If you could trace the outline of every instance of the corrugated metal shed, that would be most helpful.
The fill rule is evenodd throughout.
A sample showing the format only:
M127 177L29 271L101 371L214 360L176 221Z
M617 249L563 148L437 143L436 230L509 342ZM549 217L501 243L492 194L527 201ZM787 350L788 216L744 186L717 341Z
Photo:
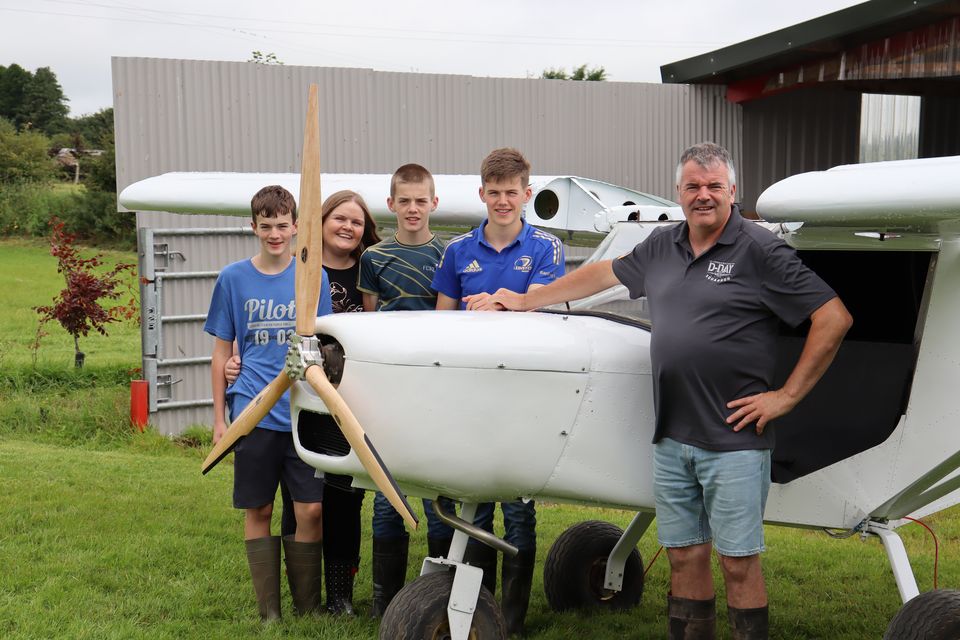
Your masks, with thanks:
M536 174L571 174L600 179L672 199L674 195L673 164L684 146L710 138L740 157L740 108L724 100L722 87L497 78L386 72L358 69L258 65L250 63L134 58L113 58L113 69L118 189L142 178L170 171L298 171L307 84L319 83L321 96L322 164L327 172L389 173L405 162L420 162L436 173L477 174L480 161L493 147L516 146L528 156Z

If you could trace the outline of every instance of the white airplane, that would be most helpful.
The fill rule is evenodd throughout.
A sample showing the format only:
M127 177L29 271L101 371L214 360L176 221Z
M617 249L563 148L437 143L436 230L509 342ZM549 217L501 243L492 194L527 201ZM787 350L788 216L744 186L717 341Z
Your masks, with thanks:
M407 496L461 500L461 515L439 512L457 531L448 558L426 558L421 576L395 596L382 621L380 637L500 637L503 628L496 602L480 585L481 570L461 563L468 536L510 554L517 549L471 525L477 503L518 497L625 509L638 513L626 531L590 523L572 526L549 551L544 578L547 599L556 610L584 607L628 608L638 604L644 585L636 544L653 520L652 459L653 408L648 324L643 300L631 301L621 286L566 307L530 313L408 312L333 315L315 319L315 333L326 347L324 369L367 440L377 444L379 467L337 428L341 421L306 380L292 382L291 409L297 453L317 470L352 476L355 487L383 486L383 471ZM758 211L839 294L856 320L829 371L802 404L775 424L778 443L773 455L773 480L764 520L771 524L823 529L835 536L877 536L884 544L904 606L888 627L887 639L940 628L918 638L960 637L960 594L949 589L920 593L897 527L960 502L960 429L956 429L956 384L960 377L960 342L955 337L960 305L960 157L847 166L791 177L770 187L758 200ZM162 199L138 198L120 197L128 208L206 213L226 210L207 206L206 194L179 189L207 178L188 174L166 174ZM590 261L623 254L663 222L617 222ZM795 361L804 333L783 330L780 348L783 378ZM455 200L454 187L437 180L441 203ZM245 212L249 189L236 189L234 210ZM477 200L477 177L463 191ZM275 181L258 174L256 186ZM402 615L415 606L419 616ZM605 566L603 577L590 567Z

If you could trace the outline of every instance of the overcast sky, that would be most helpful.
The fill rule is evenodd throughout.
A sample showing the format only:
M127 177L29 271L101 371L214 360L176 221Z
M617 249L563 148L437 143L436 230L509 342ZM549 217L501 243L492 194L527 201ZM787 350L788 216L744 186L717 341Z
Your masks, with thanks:
M537 77L547 67L571 68L584 63L605 67L612 81L660 82L658 67L848 7L861 0L802 0L796 3L773 0L491 0L476 3L451 0L358 0L354 2L314 0L164 0L0 0L0 66L16 63L32 71L41 66L51 67L61 82L74 117L112 106L110 56L126 56L245 61L255 49L293 65L363 67L379 70L512 77Z

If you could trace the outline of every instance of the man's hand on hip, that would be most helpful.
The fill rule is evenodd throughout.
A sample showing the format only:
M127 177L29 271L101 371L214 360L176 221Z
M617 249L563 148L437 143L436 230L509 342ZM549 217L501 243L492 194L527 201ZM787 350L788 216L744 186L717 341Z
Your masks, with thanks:
M757 435L761 435L769 422L790 412L798 402L782 389L778 389L738 399L727 403L727 408L737 410L726 419L727 424L733 425L733 431L739 431L755 421Z

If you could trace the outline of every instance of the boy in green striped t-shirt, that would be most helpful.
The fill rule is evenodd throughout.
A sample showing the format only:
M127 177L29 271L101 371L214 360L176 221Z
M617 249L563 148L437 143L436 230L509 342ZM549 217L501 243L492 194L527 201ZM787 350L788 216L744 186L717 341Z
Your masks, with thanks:
M438 205L433 177L427 169L417 164L405 164L392 175L388 208L397 215L397 231L395 236L368 248L361 256L358 289L362 294L365 311L435 310L437 295L430 285L445 246L429 229L429 215ZM379 491L374 499L373 532L373 600L371 616L381 617L394 595L403 587L407 566L409 539L401 517ZM428 500L423 500L424 511L428 521L428 548L431 557L446 556L454 532L437 518ZM444 507L451 512L453 505L444 498Z

